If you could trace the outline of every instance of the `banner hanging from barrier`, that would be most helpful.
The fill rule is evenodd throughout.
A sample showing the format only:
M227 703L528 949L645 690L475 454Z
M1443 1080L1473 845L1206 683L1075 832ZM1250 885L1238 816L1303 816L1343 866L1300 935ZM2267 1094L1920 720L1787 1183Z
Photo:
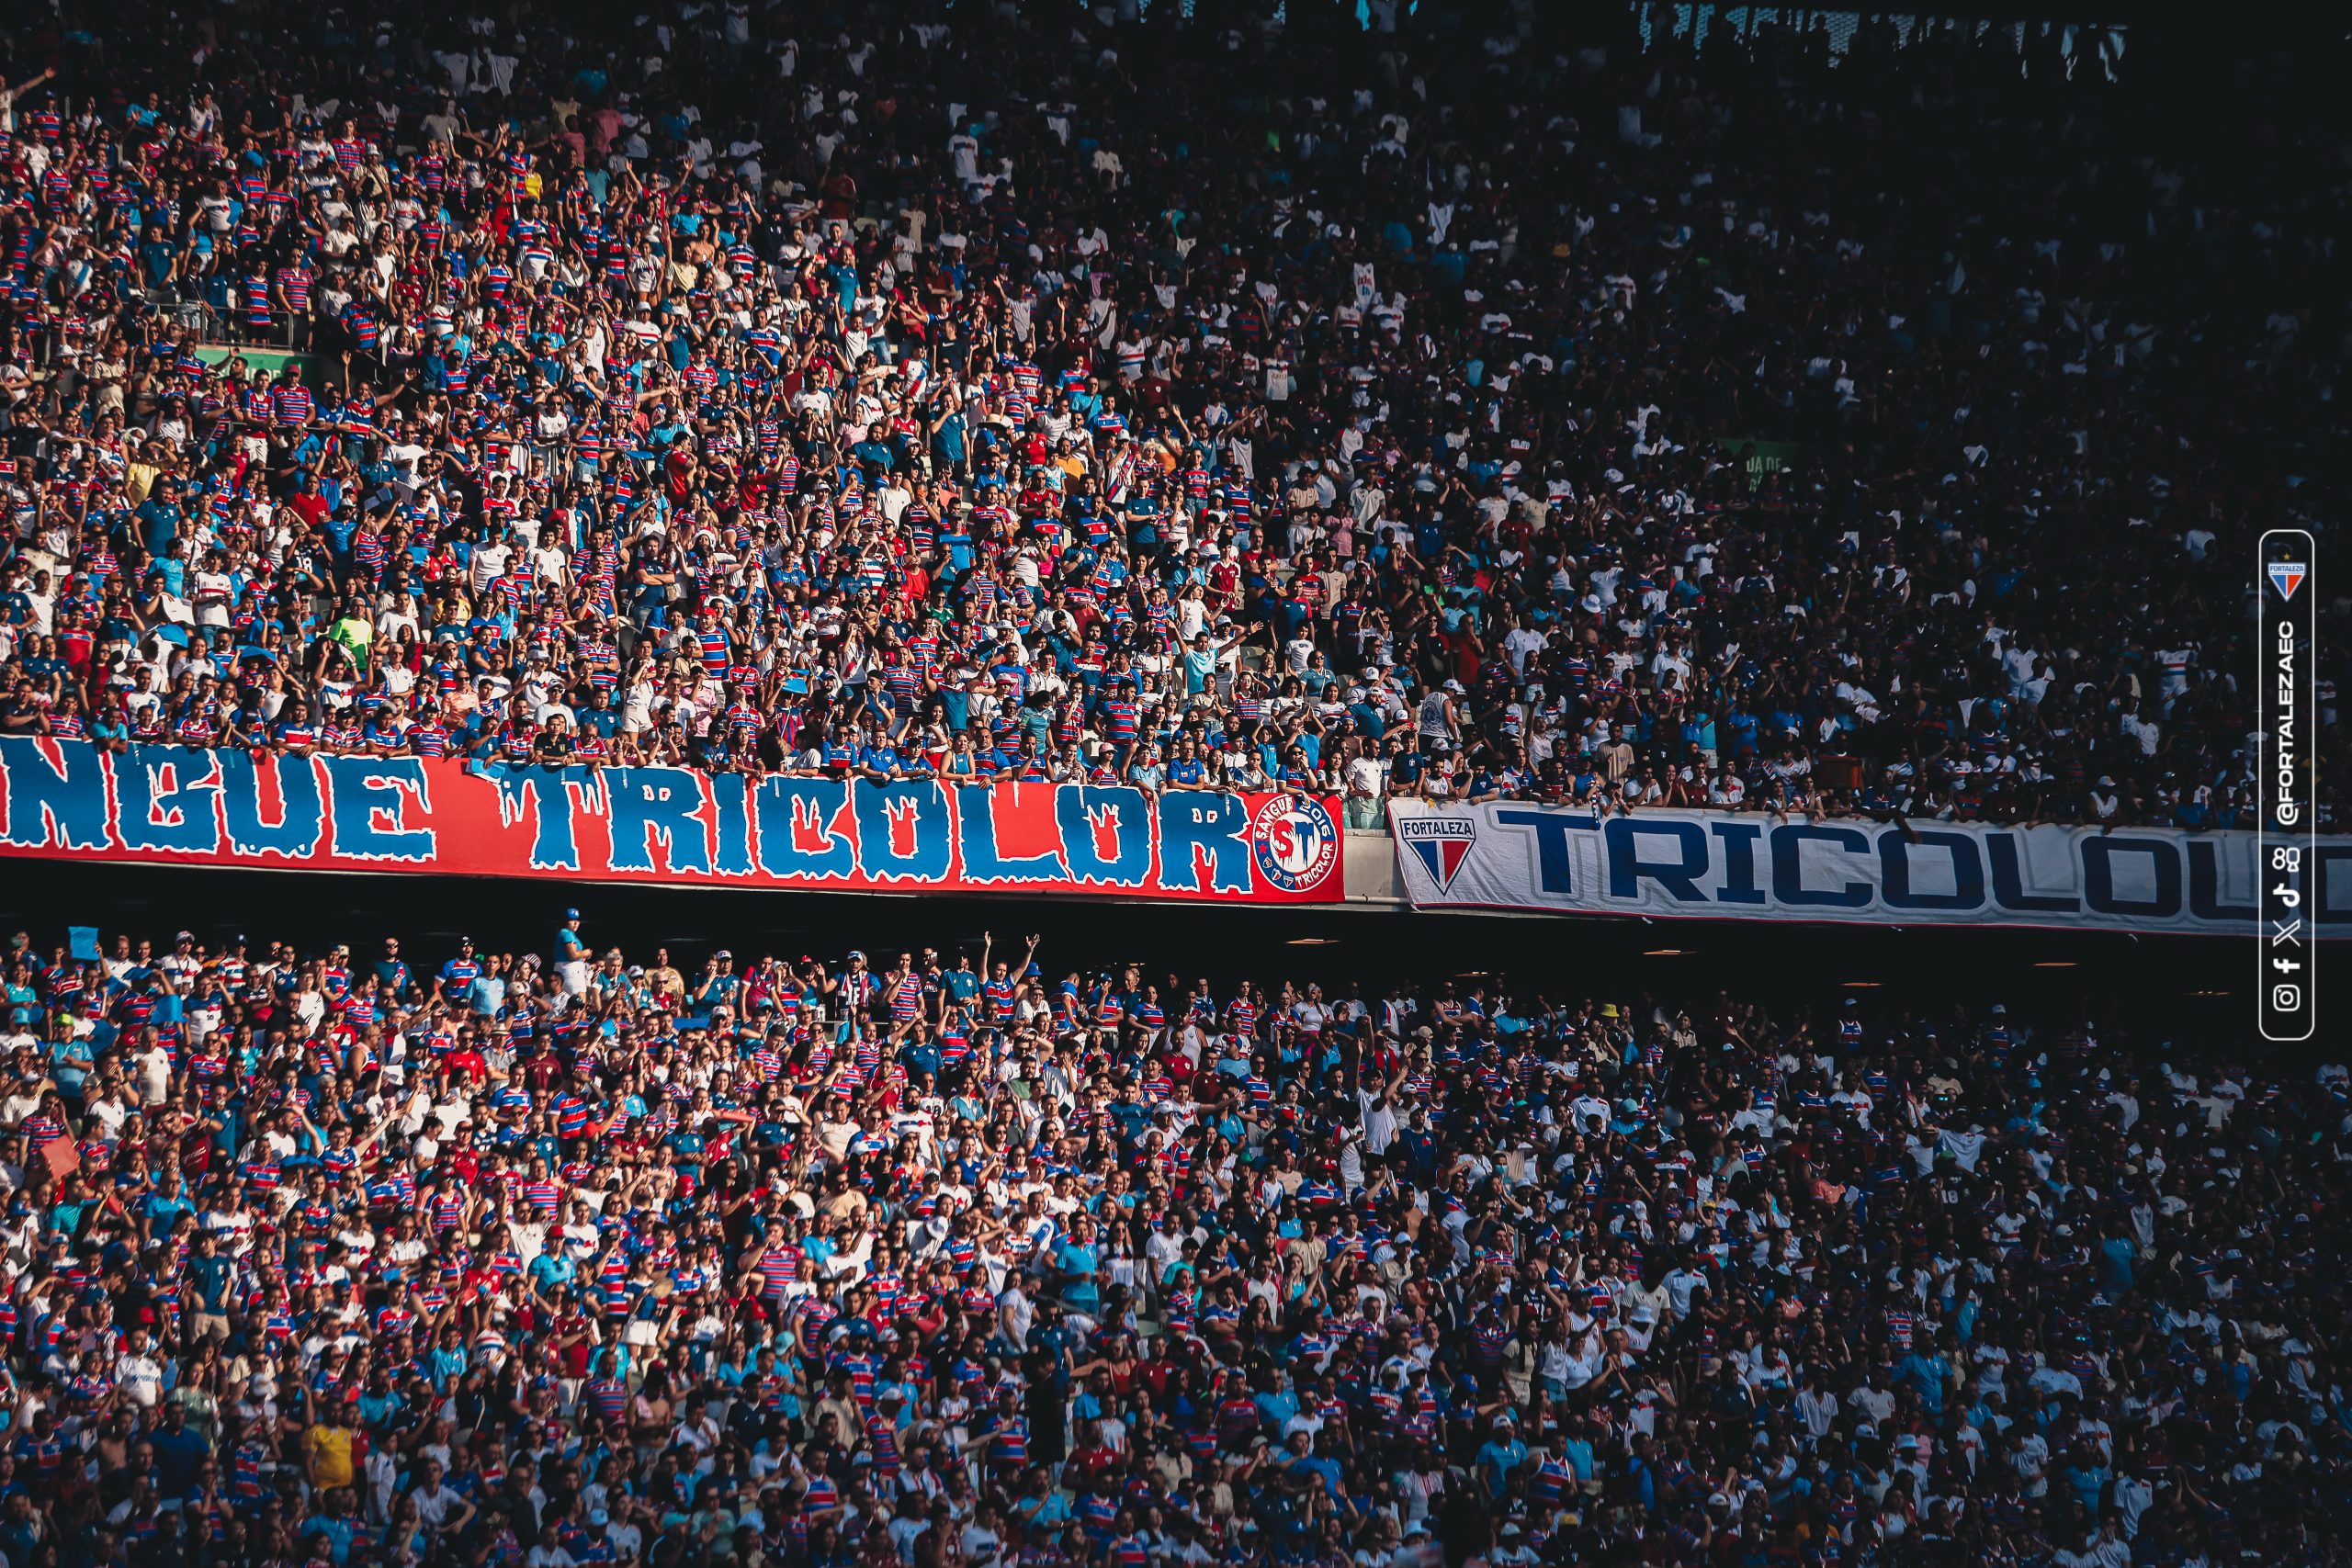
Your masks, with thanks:
M1414 907L1937 926L2048 926L2078 930L2250 934L2256 930L2256 834L1917 822L1909 824L1663 809L1601 818L1587 811L1509 803L1433 805L1406 800L1390 803L1403 889ZM2319 839L2310 914L2321 936L2352 937L2352 838Z
M812 890L1050 894L1273 903L1335 902L1343 897L1342 836L1336 800L1295 793L1146 792L1125 786L755 777L667 767L480 768L458 761L139 747L113 754L87 741L0 738L0 855L284 869L426 873Z

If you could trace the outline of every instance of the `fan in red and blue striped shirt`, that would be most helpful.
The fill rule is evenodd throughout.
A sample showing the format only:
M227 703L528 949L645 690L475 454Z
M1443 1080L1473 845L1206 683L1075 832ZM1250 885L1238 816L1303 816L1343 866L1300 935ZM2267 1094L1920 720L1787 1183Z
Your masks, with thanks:
M278 267L275 278L276 287L289 310L300 316L308 312L311 305L311 296L315 279L310 267L299 259Z
M700 661L707 675L722 678L731 660L731 641L727 632L719 623L715 610L706 608L695 634L700 651Z
M300 427L309 424L316 411L315 400L308 388L296 381L280 381L269 393L271 416L277 423Z

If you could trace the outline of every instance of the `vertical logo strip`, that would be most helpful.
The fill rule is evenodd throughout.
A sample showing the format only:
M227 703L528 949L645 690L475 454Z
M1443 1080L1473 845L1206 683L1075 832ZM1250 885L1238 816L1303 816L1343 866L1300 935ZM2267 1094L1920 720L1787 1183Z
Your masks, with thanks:
M2264 1039L2291 1043L2313 1038L2316 1025L2316 977L2312 961L2317 923L2316 887L2316 591L2310 581L2315 555L2312 535L2302 530L2275 529L2263 536L2256 585L2260 748L2256 762L2258 1015Z

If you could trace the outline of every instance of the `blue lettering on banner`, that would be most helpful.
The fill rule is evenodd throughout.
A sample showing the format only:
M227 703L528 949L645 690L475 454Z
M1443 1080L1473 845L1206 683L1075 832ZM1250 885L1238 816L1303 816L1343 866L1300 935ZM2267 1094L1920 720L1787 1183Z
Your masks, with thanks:
M59 762L53 764L39 741L28 737L0 737L0 766L6 777L6 841L13 846L97 851L110 847L108 823L110 802L101 753L83 741L54 743Z
M1055 802L1065 862L1072 880L1084 885L1134 888L1146 886L1150 877L1152 851L1148 798L1134 787L1072 785L1059 788ZM1107 835L1112 848L1106 856L1101 845Z
M1569 838L1571 830L1591 831L1597 825L1593 817L1531 809L1505 808L1496 809L1493 818L1498 825L1533 829L1536 835L1539 886L1544 893L1571 897L1575 892Z
M2182 874L2179 856L2172 842L2143 837L2108 836L2085 838L2081 843L2085 905L2093 912L2159 919L2178 914L2182 906ZM2116 891L2116 859L2118 854L2146 856L2153 889L2150 898L2121 898Z
M209 750L141 746L112 760L118 804L117 827L123 847L135 852L199 854L218 853L220 829L218 809L220 770Z
M1335 815L1318 796L1177 792L1161 800L1125 785L955 785L951 780L909 780L887 784L657 767L516 767L400 756L287 755L160 745L112 751L85 740L0 736L0 852L269 864L424 869L464 874L750 880L811 886L907 885L1066 891L1080 888L1213 897L1324 896L1340 857ZM603 818L602 838L582 827L585 818Z
M858 780L850 785L858 837L858 869L869 877L886 881L937 882L946 880L952 869L955 844L950 821L951 810L944 791L935 780L914 780L878 784Z
M2003 827L1956 821L1896 822L1746 816L1675 807L1595 819L1579 810L1500 803L1429 805L1408 800L1392 804L1392 843L1403 888L1418 907L1556 909L1565 912L1933 924L2034 923L2145 931L2244 931L2253 923L2250 894L2258 882L2256 835L2239 829L2199 834L2150 827L2116 833L2053 824ZM2352 837L2322 840L2306 903L2324 937L2352 937ZM1451 857L1427 852L1439 841L1460 847Z
M429 822L432 807L425 773L420 759L329 755L322 753L314 757L325 778L333 853L342 858L428 863L435 857L435 835L429 827L406 827L406 803L414 800L419 818Z
M1716 820L1709 824L1713 835L1723 844L1725 853L1723 886L1716 893L1717 903L1761 907L1768 902L1767 895L1758 883L1756 874L1756 845L1762 836L1762 824L1748 820Z
M1008 859L999 849L994 805L1001 793L997 787L981 783L956 786L959 851L965 880L992 884L1043 885L1068 879L1069 870L1058 852ZM1064 793L1058 785L1031 785L1054 790L1057 795Z
M705 802L701 775L688 769L667 767L616 767L603 770L612 844L609 869L616 872L710 873L709 828L699 816ZM656 866L652 851L658 841L667 866Z
M2081 908L2079 898L2070 895L2027 895L2022 888L2019 841L2015 834L1996 831L1987 836L1985 848L1991 869L1994 897L1997 907L2011 913L2075 913Z
M2321 921L2339 920L2352 925L2352 912L2339 914L2330 894L2331 881L2339 886L2344 884L2333 875L2343 863L2352 862L2352 842L2323 842L2318 846L2316 874L2312 897ZM2352 874L2352 866L2346 866L2346 872Z
M1209 891L1248 893L1251 888L1248 832L1250 818L1244 800L1237 796L1184 790L1164 792L1159 797L1160 847L1160 886L1169 891L1202 892L1201 861L1208 862Z
M814 880L851 878L857 870L854 840L834 829L848 806L849 787L845 780L771 777L762 781L752 795L758 857L762 870L772 876Z
M1985 884L1983 860L1974 839L1963 833L1917 829L1916 845L1898 829L1883 831L1878 840L1883 901L1889 908L1956 911L1975 910L1984 906ZM1919 893L1913 886L1915 852L1938 850L1950 858L1954 890L1950 893Z
M576 872L581 869L577 841L575 805L569 773L537 768L507 769L499 765L487 771L497 789L503 827L509 827L529 816L533 824L529 863L534 870Z
M318 853L325 820L319 771L310 758L288 756L273 758L270 766L280 797L276 822L266 821L261 797L262 764L254 755L240 749L221 749L214 754L219 758L221 818L229 851L243 857L274 855L299 862Z
M707 781L715 814L717 839L714 868L722 877L752 877L758 872L752 846L751 780L738 772L710 774Z
M1710 869L1707 836L1697 822L1622 818L1611 819L1602 831L1609 859L1610 896L1618 898L1639 898L1641 879L1651 879L1679 901L1694 905L1709 902L1698 881ZM1644 861L1642 840L1671 840L1672 860Z
M1866 859L1871 848L1866 836L1854 829L1790 823L1773 829L1771 840L1774 900L1786 907L1865 908L1871 902L1871 886L1866 882L1849 879L1835 890L1808 888L1804 884L1803 847L1808 843L1822 843Z
M2194 838L2186 842L2188 863L2190 912L2200 919L2221 922L2237 922L2251 927L2258 915L2255 904L2223 904L2219 897L2220 865L2219 845L2210 839ZM2326 907L2324 892L2318 894L2315 908L2324 911ZM2324 850L2319 857L2323 865L2328 857Z

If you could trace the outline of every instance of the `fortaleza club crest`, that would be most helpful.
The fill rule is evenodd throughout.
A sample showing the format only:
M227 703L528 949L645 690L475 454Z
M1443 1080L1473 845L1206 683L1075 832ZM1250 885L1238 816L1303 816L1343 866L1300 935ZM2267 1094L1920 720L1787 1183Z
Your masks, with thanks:
M1468 817L1430 816L1397 818L1399 841L1419 861L1442 894L1446 892L1478 836L1476 819Z
M1250 845L1259 876L1283 892L1295 892L1319 885L1334 867L1341 850L1341 839L1332 817L1320 801L1292 792L1272 795L1259 807L1250 823Z

